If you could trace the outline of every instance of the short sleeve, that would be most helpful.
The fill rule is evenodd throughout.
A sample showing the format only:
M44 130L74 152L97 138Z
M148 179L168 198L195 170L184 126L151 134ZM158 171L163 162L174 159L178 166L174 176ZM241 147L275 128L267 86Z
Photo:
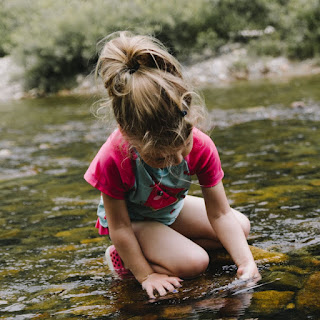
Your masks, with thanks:
M102 192L116 199L125 199L125 193L130 190L134 184L134 180L133 162L129 154L129 149L127 144L124 140L119 130L117 130L110 136L94 158L84 176L84 179L90 184Z
M197 175L199 182L202 187L212 187L219 183L222 179L224 175L221 165L220 157L219 156L218 151L214 143L210 137L194 127L193 132L193 146L192 150L188 156L187 161L189 166L190 174L194 175L195 174Z

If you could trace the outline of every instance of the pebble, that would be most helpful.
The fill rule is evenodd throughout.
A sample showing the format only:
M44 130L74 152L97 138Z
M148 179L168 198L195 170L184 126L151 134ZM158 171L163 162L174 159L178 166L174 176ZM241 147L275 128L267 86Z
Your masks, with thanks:
M291 103L290 106L291 108L296 109L302 109L306 107L306 104L302 101L295 101Z
M11 156L12 154L12 152L8 149L1 149L0 152L0 157L6 158Z

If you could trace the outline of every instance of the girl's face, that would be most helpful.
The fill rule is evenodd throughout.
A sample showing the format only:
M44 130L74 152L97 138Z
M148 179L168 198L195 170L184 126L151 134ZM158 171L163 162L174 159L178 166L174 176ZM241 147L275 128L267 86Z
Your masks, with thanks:
M185 142L182 146L172 150L168 152L160 152L157 154L156 152L151 154L144 154L139 151L139 148L136 149L139 153L144 162L148 164L150 167L157 168L163 168L171 165L172 166L180 164L187 155L191 152L193 145L193 136L192 131L191 133Z

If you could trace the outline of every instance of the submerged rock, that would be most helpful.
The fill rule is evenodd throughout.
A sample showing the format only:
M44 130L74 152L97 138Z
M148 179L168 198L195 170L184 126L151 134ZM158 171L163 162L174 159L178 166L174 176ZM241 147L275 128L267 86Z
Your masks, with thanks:
M0 239L6 239L15 237L19 234L21 230L17 228L12 229L7 231L2 230L0 237Z
M165 308L164 309L161 315L163 318L168 319L183 319L183 318L191 313L193 309L191 305L179 305L175 306L169 306Z
M303 279L302 277L289 272L283 271L273 271L268 277L264 277L267 282L268 280L272 281L275 279L277 279L276 285L281 287L283 288L295 290L296 289L301 289L303 286Z
M270 252L254 246L249 246L250 249L257 264L258 263L279 263L287 261L290 258L285 254L277 252ZM215 260L225 263L233 263L233 260L232 260L230 255L224 250L220 250L209 254Z
M298 309L304 309L312 311L315 311L319 312L320 310L320 272L316 272L310 276L305 285L303 289L298 292L297 298L296 300Z
M267 290L269 291L254 292L252 298L252 302L249 310L260 314L272 314L281 310L285 309L290 302L294 295L294 292L288 291L283 291Z
M302 101L295 101L291 103L290 106L290 107L294 109L298 108L302 109L306 107L306 104Z

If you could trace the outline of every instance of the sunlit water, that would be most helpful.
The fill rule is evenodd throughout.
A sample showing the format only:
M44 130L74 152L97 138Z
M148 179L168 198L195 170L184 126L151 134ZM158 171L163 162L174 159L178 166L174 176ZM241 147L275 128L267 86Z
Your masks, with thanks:
M235 268L232 264L212 263L206 274L197 279L185 281L180 292L150 303L134 279L117 280L111 275L101 258L109 241L98 235L94 227L99 193L83 180L82 176L91 160L112 129L90 115L90 107L96 98L52 98L4 103L0 104L0 224L0 319L205 319L232 318L315 319L318 310L301 306L300 297L309 278L319 270L320 184L320 77L311 77L280 83L239 84L231 88L209 89L204 92L215 126L211 134L219 150L225 174L224 182L231 205L249 216L252 224L250 244L267 250L288 253L290 261L277 265L259 264L265 285L252 290L234 295L234 291L225 288L235 277ZM276 308L261 303L259 293L278 292L284 302ZM290 103L301 99L306 105L302 108L291 108ZM200 195L199 187L193 186L190 193Z

